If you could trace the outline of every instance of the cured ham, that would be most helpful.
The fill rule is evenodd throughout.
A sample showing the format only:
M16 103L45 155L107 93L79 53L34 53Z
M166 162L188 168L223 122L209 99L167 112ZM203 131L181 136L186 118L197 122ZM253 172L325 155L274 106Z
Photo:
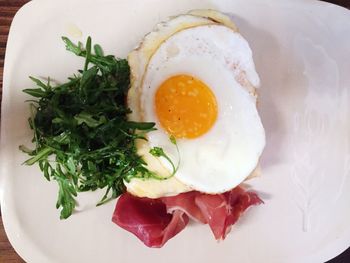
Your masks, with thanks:
M140 198L124 192L119 198L113 215L112 221L124 229L132 233L136 236L148 247L162 247L165 243L168 240L185 228L189 220L188 216L183 212L179 210L175 211L171 214L167 212L165 204L159 199Z
M196 204L200 209L203 215L206 219L214 235L217 240L225 239L226 235L230 232L231 226L236 223L239 218L244 211L250 206L255 205L262 204L263 202L256 193L247 191L240 187L237 187L232 190L223 194L216 195L200 194L195 199Z
M167 208L168 213L172 213L174 211L180 210L184 212L192 219L196 221L204 224L208 223L207 219L206 219L201 210L197 205L196 202L196 198L200 195L202 195L200 193L195 191L191 191L174 196L166 197L161 198L161 199L166 206Z
M133 196L129 193L125 193L119 198L114 212L112 221L121 227L137 236L146 246L153 247L161 247L171 238L183 230L189 221L189 217L198 222L209 225L216 239L219 240L224 239L229 232L231 227L248 207L263 203L256 193L247 191L240 187L237 187L232 190L222 194L210 195L194 191L180 194L172 197L165 197L157 199L141 198Z

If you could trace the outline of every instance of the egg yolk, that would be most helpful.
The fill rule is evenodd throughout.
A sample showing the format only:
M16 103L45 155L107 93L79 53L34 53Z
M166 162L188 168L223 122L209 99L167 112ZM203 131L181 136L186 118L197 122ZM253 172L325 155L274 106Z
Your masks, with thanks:
M168 133L178 138L185 138L192 139L200 136L206 133L214 124L217 118L217 104L215 96L209 87L200 80L188 75L177 75L171 77L162 83L156 92L155 99L155 110L161 125Z

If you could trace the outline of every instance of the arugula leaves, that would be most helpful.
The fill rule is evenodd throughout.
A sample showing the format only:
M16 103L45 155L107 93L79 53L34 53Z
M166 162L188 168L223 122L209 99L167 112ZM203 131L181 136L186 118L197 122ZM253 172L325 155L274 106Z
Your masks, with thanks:
M135 139L144 139L143 134L153 130L155 123L141 123L128 121L126 116L130 111L125 104L125 98L129 85L129 67L126 59L117 59L111 55L104 56L102 49L99 45L92 46L90 37L88 37L85 47L80 42L76 45L67 38L62 37L68 51L85 58L84 69L79 71L65 83L52 87L49 79L47 83L33 77L29 77L36 84L35 88L22 90L28 94L38 99L31 104L32 115L29 119L29 123L34 132L35 150L30 150L23 146L19 148L31 156L24 164L31 165L38 163L41 170L47 180L54 180L58 183L59 189L56 208L60 210L60 219L66 219L71 215L76 206L75 198L79 192L107 188L105 193L98 205L102 204L118 196L125 191L123 180L129 181L132 177L145 178L160 178L145 168L145 163L136 152Z
M176 168L175 165L168 155L164 152L163 148L159 147L154 147L149 151L150 153L151 154L156 157L162 157L166 159L170 164L173 170L171 176L166 178L167 179L175 175L180 165L180 160L181 162L179 150L176 140L176 139L172 134L169 138L170 142L176 146L177 153L179 157L179 158Z

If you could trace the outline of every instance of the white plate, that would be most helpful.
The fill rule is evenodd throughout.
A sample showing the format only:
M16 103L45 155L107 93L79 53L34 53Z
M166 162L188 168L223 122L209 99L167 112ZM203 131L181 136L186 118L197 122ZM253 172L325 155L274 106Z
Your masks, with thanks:
M11 27L6 54L4 78L1 132L1 208L6 231L17 252L28 262L165 262L169 263L188 262L323 262L339 254L350 245L350 144L349 140L350 130L350 12L340 7L317 1L229 0L187 0L175 1L153 0L107 1L75 0L45 1L37 0L29 3L18 12ZM251 44L257 68L262 80L259 106L267 134L267 146L262 159L263 176L250 182L253 188L261 192L266 204L248 211L224 242L216 243L207 226L192 225L167 243L163 249L149 249L132 235L112 223L111 218L115 202L96 208L94 203L102 193L83 194L80 200L80 212L65 221L60 221L55 205L57 190L55 183L47 182L36 167L28 167L20 164L28 157L18 151L18 144L29 144L32 135L27 124L29 113L28 105L23 102L28 98L21 90L33 86L27 75L47 77L51 76L61 82L82 65L82 61L66 51L60 39L60 35L68 35L74 40L85 40L89 34L95 43L100 43L108 53L124 57L158 21L195 8L214 8L231 14L243 34Z

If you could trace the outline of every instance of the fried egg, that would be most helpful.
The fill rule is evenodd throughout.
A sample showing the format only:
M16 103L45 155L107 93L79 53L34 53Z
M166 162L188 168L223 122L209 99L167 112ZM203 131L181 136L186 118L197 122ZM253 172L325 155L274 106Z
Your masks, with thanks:
M147 35L139 47L129 54L128 59L131 70L131 85L127 100L132 113L129 118L134 121L155 122L157 130L147 134L147 141L139 140L137 144L138 153L145 161L149 170L167 179L163 180L149 179L133 179L126 183L127 190L133 194L153 198L177 194L193 190L213 194L225 192L235 187L248 177L254 170L265 145L265 133L256 106L256 97L255 88L259 86L259 79L253 62L251 50L247 42L237 31L236 27L227 16L212 10L195 10L188 14L175 17L158 25L154 31ZM172 176L173 167L167 158L153 156L149 152L152 147L161 147L172 162L179 165L176 173ZM170 141L169 136L176 137L177 147Z

